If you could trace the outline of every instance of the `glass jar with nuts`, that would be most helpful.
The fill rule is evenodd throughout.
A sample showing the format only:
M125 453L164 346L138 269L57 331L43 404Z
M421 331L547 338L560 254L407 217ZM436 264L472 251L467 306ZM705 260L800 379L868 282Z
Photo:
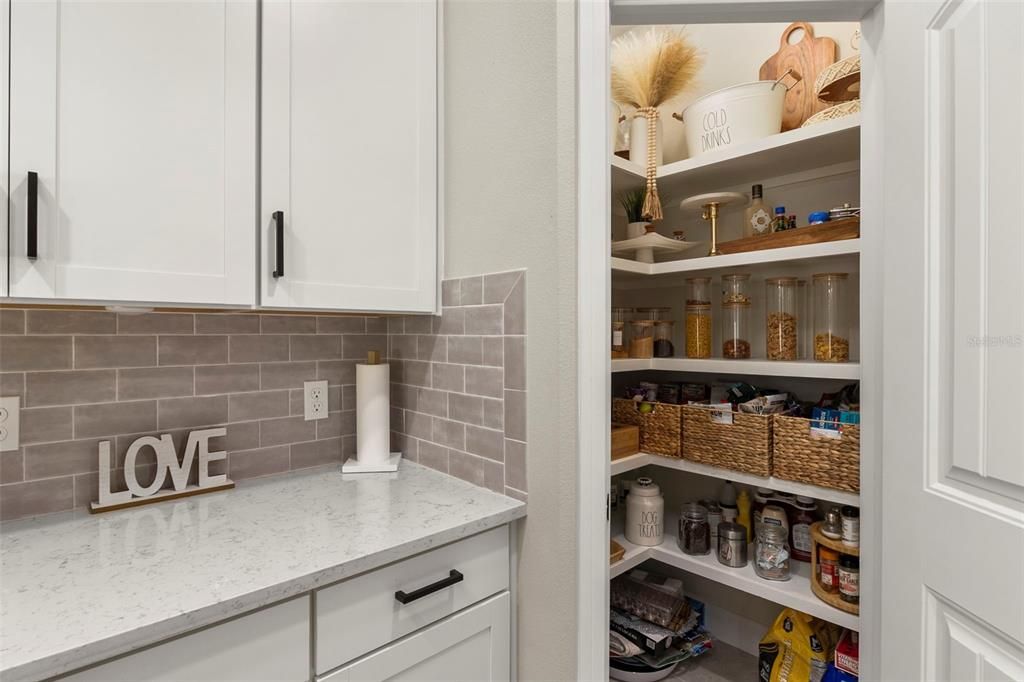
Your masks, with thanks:
M817 362L848 362L850 358L850 337L849 304L847 300L848 273L821 273L812 276L814 307L814 357Z
M796 360L798 355L798 334L797 277L778 277L766 279L766 356L769 360L784 361Z

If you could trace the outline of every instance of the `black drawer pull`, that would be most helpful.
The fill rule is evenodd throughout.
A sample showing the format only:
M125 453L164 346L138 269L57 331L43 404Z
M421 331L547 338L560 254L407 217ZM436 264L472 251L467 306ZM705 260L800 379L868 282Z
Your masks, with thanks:
M275 225L276 253L276 267L272 274L274 278L279 278L284 276L284 215L283 211L275 211L272 215Z
M400 590L395 593L395 597L397 601L404 605L443 589L454 585L464 580L463 574L456 570L452 569L448 577L426 586L408 593Z
M26 210L27 214L26 219L27 230L26 247L26 257L33 260L38 258L38 173L34 171L29 171L27 175L27 205Z

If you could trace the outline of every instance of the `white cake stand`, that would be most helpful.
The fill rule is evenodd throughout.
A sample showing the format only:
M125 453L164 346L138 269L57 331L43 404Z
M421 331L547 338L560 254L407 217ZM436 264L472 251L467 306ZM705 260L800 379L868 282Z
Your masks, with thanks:
M708 256L720 255L717 246L717 220L720 207L725 205L742 201L745 205L747 199L744 194L733 192L718 192L692 196L680 202L680 209L685 212L700 210L702 218L710 222L711 230L711 246Z
M682 252L700 245L703 242L689 242L665 237L655 232L651 232L636 238L617 241L611 244L611 250L613 254L635 251L635 258L638 262L649 263L654 263L654 251L666 253L673 253Z

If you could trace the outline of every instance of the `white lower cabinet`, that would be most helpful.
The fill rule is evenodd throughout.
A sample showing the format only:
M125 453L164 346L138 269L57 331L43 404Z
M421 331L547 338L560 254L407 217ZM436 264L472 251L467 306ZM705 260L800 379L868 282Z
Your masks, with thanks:
M145 680L156 682L204 682L239 681L296 682L309 679L310 663L310 599L307 595L213 626L62 678L74 682L108 682Z
M460 612L438 623L394 643L332 673L316 679L325 682L375 682L379 681L440 682L494 682L510 679L510 597L507 591L484 602Z

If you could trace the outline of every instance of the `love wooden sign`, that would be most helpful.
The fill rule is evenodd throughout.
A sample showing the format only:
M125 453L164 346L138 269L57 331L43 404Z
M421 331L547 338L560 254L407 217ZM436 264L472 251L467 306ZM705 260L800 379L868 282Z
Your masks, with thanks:
M122 471L126 490L112 493L111 473L112 469L111 441L99 442L99 499L91 504L90 511L96 513L232 488L235 484L223 474L209 475L210 462L226 459L226 451L210 451L210 439L226 435L226 427L190 431L180 459L170 434L140 437L131 443L126 452ZM144 485L138 481L136 466L139 455L148 447L156 454L156 471L153 480ZM198 468L197 485L188 483L194 465ZM163 489L169 477L173 487Z

